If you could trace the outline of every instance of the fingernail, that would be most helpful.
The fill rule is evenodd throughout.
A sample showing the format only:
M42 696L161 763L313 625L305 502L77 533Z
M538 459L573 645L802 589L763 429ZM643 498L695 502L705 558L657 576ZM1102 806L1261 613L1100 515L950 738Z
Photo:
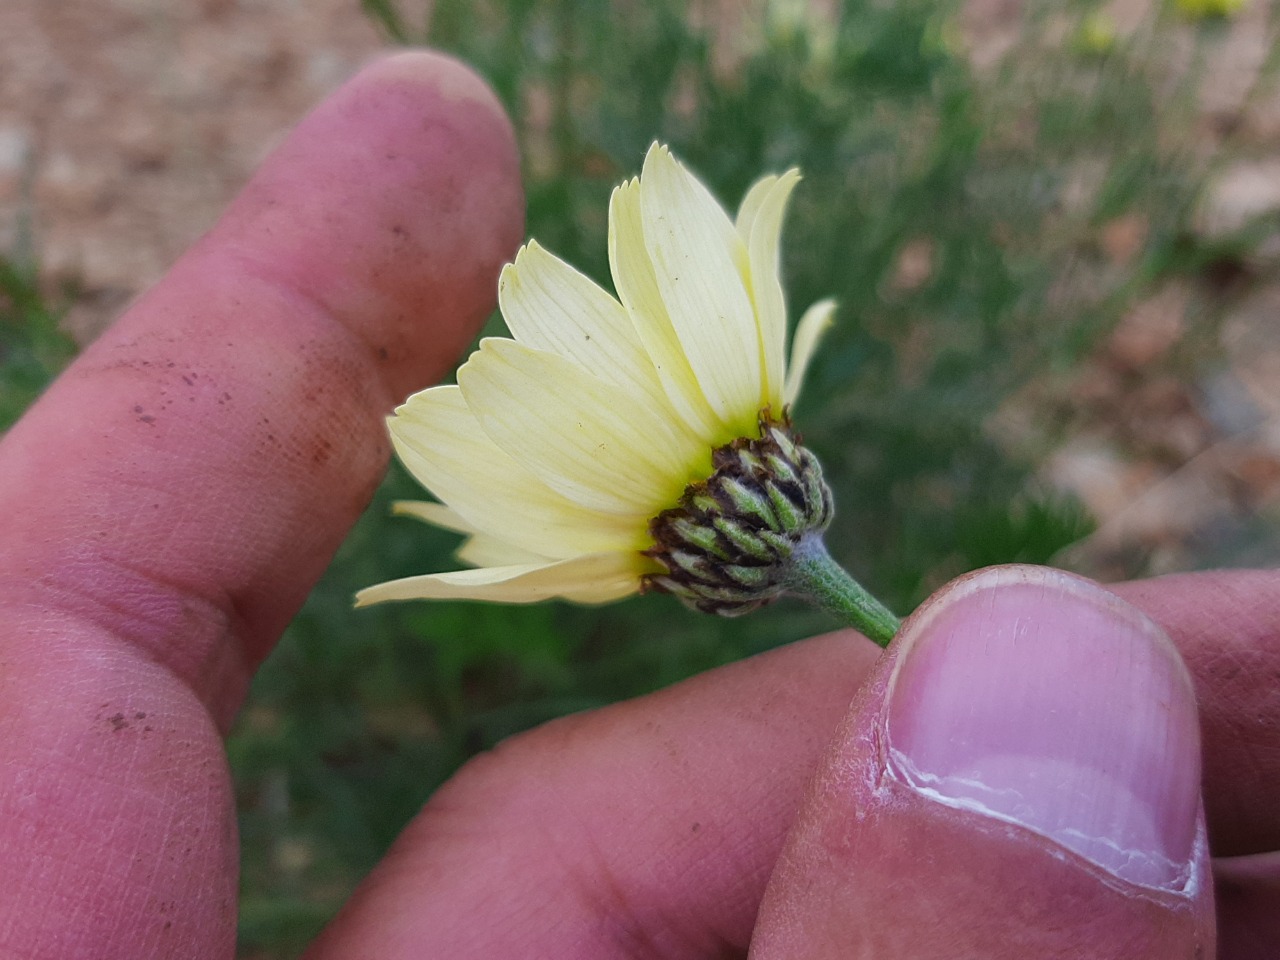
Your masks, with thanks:
M889 772L933 800L1021 825L1061 844L1125 882L1179 891L1188 883L1199 810L1199 736L1196 706L1189 675L1172 644L1152 620L1095 584L1061 572L1036 567L1003 567L977 573L925 607L906 625L890 687L886 718Z

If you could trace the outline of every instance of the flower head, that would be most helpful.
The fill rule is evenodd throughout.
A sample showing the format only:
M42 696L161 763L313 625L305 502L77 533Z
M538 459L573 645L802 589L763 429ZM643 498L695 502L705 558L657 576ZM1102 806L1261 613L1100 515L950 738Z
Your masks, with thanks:
M501 273L498 301L513 338L488 338L458 371L457 385L433 387L410 397L389 421L393 444L404 466L441 501L397 503L396 511L467 535L458 557L474 569L410 577L361 590L358 604L423 597L528 602L558 597L591 604L614 600L648 587L667 590L704 609L738 613L782 591L750 568L770 565L797 538L830 522L830 500L813 457L794 443L786 413L835 303L825 300L808 309L798 326L789 364L786 357L786 314L779 274L779 239L786 205L800 174L766 176L750 188L734 220L663 145L652 145L640 176L614 189L609 212L609 256L616 298L531 240ZM740 606L718 594L747 597Z

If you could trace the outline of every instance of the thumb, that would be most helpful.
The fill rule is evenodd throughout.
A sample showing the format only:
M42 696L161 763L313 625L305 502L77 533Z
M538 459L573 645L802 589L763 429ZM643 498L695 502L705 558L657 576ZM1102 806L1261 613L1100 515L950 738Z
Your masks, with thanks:
M1200 767L1197 710L1189 675L1169 639L1144 615L1092 582L1042 567L1003 567L982 571L947 586L910 619L864 686L823 763L775 868L759 916L750 956L755 960L803 957L812 960L895 957L901 960L1054 957L1166 960L1214 956L1212 888L1199 786Z

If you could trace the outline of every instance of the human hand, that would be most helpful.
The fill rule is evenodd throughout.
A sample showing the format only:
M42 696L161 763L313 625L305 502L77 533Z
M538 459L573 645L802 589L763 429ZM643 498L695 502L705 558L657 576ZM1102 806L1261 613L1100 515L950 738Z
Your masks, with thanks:
M1219 958L1264 960L1280 946L1280 808L1273 799L1279 771L1280 574L1268 571L1180 575L1116 587L1135 607L1083 579L1039 567L994 568L954 582L920 608L885 654L850 632L819 637L708 673L650 696L544 725L475 760L437 794L309 954L310 960L371 956L651 958L695 960L750 955L755 960L1115 958L1150 960L1214 957L1213 889L1217 890ZM1165 626L1189 664L1200 699L1199 719L1187 673L1166 636L1137 607ZM975 798L1003 817L964 809ZM1214 860L1200 833L1206 822Z
M248 680L370 494L387 456L379 419L396 399L439 376L490 305L497 267L521 238L514 146L495 105L457 65L417 54L375 66L320 108L276 154L215 231L72 368L0 447L0 604L5 608L0 673L0 849L11 894L0 908L0 955L114 958L229 956L234 939L235 843L230 789L219 740ZM1192 897L1131 887L1032 832L936 802L880 774L886 714L930 760L979 747L975 706L992 705L987 728L1037 732L1023 774L1055 754L1086 772L1108 763L1115 777L1090 779L1095 828L1121 809L1126 754L1083 752L1095 743L1064 717L1084 703L1105 728L1146 738L1156 823L1145 838L1176 859L1197 822L1193 704L1165 644L1123 610L1085 600L1051 574L1025 573L1038 600L1020 610L1016 586L965 612L957 585L910 626L886 656L850 633L821 637L707 674L649 697L546 725L473 762L435 797L312 950L312 957L702 957L743 955L755 929L756 957L1189 956L1198 938L1209 956L1207 885ZM1121 590L1171 632L1191 667L1201 696L1208 831L1218 855L1262 853L1280 848L1276 803L1280 579L1270 572L1161 579ZM1224 958L1272 955L1243 941L1280 901L1274 858L1217 863ZM906 649L954 650L954 662L884 708L889 677ZM1004 622L1040 617L1035 659L994 643ZM998 698L1037 679L1064 722L1046 726L1041 703ZM1138 818L1115 816L1116 838L1136 842ZM929 732L969 723L966 740L930 741ZM1153 702L1167 707L1165 728L1149 722ZM1105 649L1131 652L1110 672ZM901 855L911 841L928 856Z
M495 98L468 70L441 57L415 54L376 63L323 104L279 147L213 230L74 363L0 443L0 877L0 958L226 958L234 952L237 847L232 790L221 740L254 669L271 648L371 495L390 454L383 419L397 400L443 374L493 307L498 269L521 241L523 201L513 134Z

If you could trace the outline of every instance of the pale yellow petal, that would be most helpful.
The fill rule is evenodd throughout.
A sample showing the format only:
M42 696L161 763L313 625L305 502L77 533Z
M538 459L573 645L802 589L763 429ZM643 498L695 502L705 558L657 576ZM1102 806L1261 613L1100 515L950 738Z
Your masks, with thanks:
M674 160L666 148L656 145L647 153L641 178L640 203L645 240L661 297L691 368L717 418L729 431L742 435L753 432L762 394L759 336L755 313L741 274L746 251L730 219L705 187Z
M442 386L423 391L409 398L389 421L393 446L407 469L474 530L489 532L521 548L552 557L567 557L604 550L640 548L647 534L641 522L589 509L562 497L493 443L466 405L458 386Z
M779 179L776 175L770 174L762 177L751 186L740 204L735 223L736 229L743 244L748 244L750 239L752 226L762 204L767 196Z
M807 310L798 323L793 341L784 394L784 403L789 406L798 398L808 366L824 333L832 324L837 306L834 299L824 299L814 304Z
M513 603L529 603L560 597L583 603L605 603L639 591L641 575L650 571L649 561L637 553L604 553L579 557L550 564L522 564L417 576L375 585L359 592L356 597L357 607L394 600L427 599L461 599Z
M499 304L510 331L520 343L570 359L600 378L633 392L639 392L660 405L666 398L651 360L635 331L630 317L623 305L581 273L531 240L503 270L499 282Z
M502 539L486 534L474 534L465 541L455 554L460 561L475 567L493 567L524 564L541 565L553 562L556 558L551 558L517 547Z
M724 428L708 403L690 365L663 303L645 241L641 218L639 181L633 179L616 188L611 197L609 216L609 257L615 288L631 319L638 338L647 352L672 408L695 434L704 438L719 440Z
M391 508L392 515L413 517L435 526L454 532L466 534L476 533L474 526L466 522L456 511L444 504L426 501L394 501Z
M551 557L521 548L500 537L476 532L474 528L449 507L443 504L426 501L397 501L392 504L392 513L396 516L409 516L450 531L468 535L467 539L455 553L457 558L472 566L501 566L515 564L546 564L560 558Z
M594 376L565 358L506 339L488 338L458 372L459 385L468 406L492 441L559 494L589 509L622 515L644 522L665 507L675 504L687 484L710 473L710 450L700 442L671 428L663 409L654 409L644 400Z
M516 564L546 564L560 558L551 557L521 548L500 537L478 532L451 508L443 504L426 501L397 501L392 504L392 513L396 516L409 516L450 531L468 535L467 539L455 554L462 561L472 566L500 566Z
M753 188L747 199L755 208L749 213L750 231L747 239L749 266L748 283L757 314L764 381L761 406L768 405L778 414L783 403L787 322L785 301L780 276L779 250L781 230L788 200L800 178L798 171L793 169L779 177L775 177L767 189ZM740 229L744 224L740 213Z

